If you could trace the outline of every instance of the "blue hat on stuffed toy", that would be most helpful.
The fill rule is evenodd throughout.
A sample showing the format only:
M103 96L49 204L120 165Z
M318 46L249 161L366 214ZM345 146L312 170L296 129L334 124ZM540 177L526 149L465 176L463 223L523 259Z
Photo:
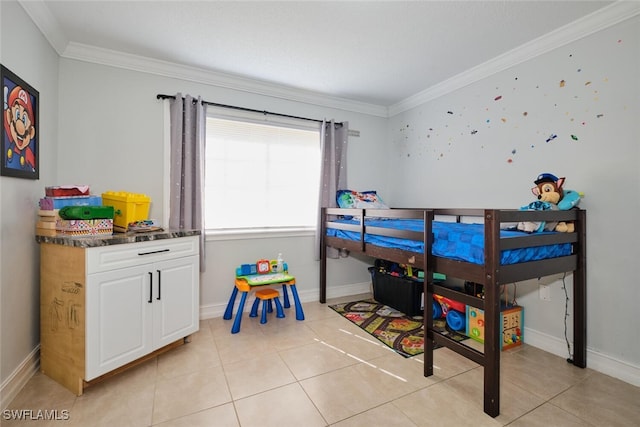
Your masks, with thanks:
M554 183L558 181L558 178L554 175L550 173L543 173L539 175L538 175L537 179L533 182L537 185L544 182L554 182Z

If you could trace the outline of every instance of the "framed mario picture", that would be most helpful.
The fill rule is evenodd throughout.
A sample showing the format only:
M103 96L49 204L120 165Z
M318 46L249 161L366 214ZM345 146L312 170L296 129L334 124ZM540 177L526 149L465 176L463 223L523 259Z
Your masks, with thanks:
M32 87L4 66L0 66L0 72L3 94L3 101L2 120L3 128L1 144L2 148L0 155L0 175L31 179L39 179L39 92Z

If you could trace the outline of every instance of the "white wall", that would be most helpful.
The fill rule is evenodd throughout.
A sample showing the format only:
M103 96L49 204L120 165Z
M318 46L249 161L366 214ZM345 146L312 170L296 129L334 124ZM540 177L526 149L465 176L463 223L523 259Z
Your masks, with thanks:
M58 183L87 183L95 195L111 189L148 194L152 200L150 216L162 220L163 188L163 102L156 99L157 94L188 93L208 101L313 118L334 118L338 121L348 121L351 129L360 131L360 137L350 137L348 179L353 188L385 188L385 176L379 173L385 159L377 159L371 154L381 151L386 142L386 118L322 107L208 85L74 60L60 59L60 143L58 147ZM205 316L221 315L231 290L236 266L265 257L275 257L281 251L297 279L302 300L312 301L318 298L318 264L313 257L313 238L309 235L270 239L263 238L235 240L222 239L207 241L207 268L202 277L201 305ZM328 294L348 292L337 289L342 285L365 283L370 280L365 264L355 259L332 261Z
M58 56L19 5L13 1L1 1L0 5L1 25L0 62L15 73L39 92L39 130L40 180L31 180L0 176L0 303L1 309L0 332L0 383L4 386L9 377L16 374L16 369L39 345L39 249L34 237L37 205L39 198L44 196L44 185L56 181L57 166L56 151L58 128L57 99L58 95Z
M390 204L397 206L518 208L534 200L530 190L537 175L544 171L567 177L566 188L586 193L580 205L587 210L588 338L589 366L597 366L599 355L624 369L627 364L636 375L635 383L640 383L640 354L637 307L640 296L636 263L640 256L637 219L640 208L640 120L640 19L636 17L547 53L395 116L389 120L389 138L392 142L386 155L394 158L396 174L390 178L393 192L384 195ZM536 281L518 285L518 302L525 307L525 324L532 340L546 335L567 355L564 339L564 293L559 283L553 284L551 302L539 301ZM558 136L547 142L551 135Z

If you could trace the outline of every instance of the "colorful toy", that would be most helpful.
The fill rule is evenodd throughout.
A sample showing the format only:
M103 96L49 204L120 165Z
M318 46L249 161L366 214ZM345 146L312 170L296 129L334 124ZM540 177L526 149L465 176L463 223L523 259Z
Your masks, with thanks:
M521 306L509 305L501 307L500 321L501 349L504 350L521 345L523 341L524 319L523 309ZM485 322L484 317L484 311L475 307L467 306L466 319L466 335L478 342L484 343Z
M580 193L573 190L563 190L563 196L558 205L559 210L568 210L578 205L579 202L584 193Z
M456 310L450 310L446 316L446 321L448 326L455 331L459 331L465 329L466 321L465 323L466 317L464 312L460 312Z
M280 254L279 252L277 260L271 260L270 262L271 268L271 272L274 273L281 273L286 271L285 267L286 263L284 263L281 252Z
M534 182L537 185L531 189L532 193L536 196L538 200L520 208L520 210L568 210L578 205L582 194L572 190L564 190L563 187L566 177L559 178L552 174L548 173L541 173ZM531 233L545 231L574 232L574 224L571 222L549 222L542 221L538 222L519 222L516 229Z
M444 317L449 327L454 330L462 330L465 326L465 315L466 305L456 301L444 297L440 295L434 294L433 299L433 319Z
M465 304L452 300L436 294L434 294L433 297L441 306L441 317L445 317L450 310L455 310L464 313L465 311Z
M263 274L270 273L271 271L271 266L270 261L265 259L261 259L256 262L257 272L259 274Z
M432 303L432 308L433 316L432 314L433 319L438 319L442 317L442 309L440 304L434 300Z
M257 274L257 269L256 264L242 264L241 266L236 269L236 276L244 276L253 275Z
M259 260L254 264L243 264L236 268L236 276L247 276L260 274L277 273L288 273L288 264L283 261L281 254L280 253L277 260L271 260L263 259Z

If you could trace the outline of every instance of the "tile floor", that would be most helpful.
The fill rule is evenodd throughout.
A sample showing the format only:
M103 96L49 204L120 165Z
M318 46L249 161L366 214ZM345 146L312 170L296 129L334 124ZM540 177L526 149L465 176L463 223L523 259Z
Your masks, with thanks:
M245 314L240 334L230 335L231 322L218 318L201 321L201 330L192 337L192 342L101 383L89 387L82 396L77 397L42 374L36 373L7 409L33 410L34 418L38 410L56 411L60 418L68 413L68 420L7 420L7 411L2 411L1 426L159 426L166 427L227 426L258 427L371 426L632 426L640 425L640 388L588 369L583 370L567 364L564 359L527 345L502 353L501 415L493 419L482 412L482 367L444 348L435 351L435 376L423 377L422 355L407 359L394 353L324 305L317 303L304 303L306 321L296 321L292 308L283 320L271 315L265 326ZM329 302L350 301L364 296L353 296Z

